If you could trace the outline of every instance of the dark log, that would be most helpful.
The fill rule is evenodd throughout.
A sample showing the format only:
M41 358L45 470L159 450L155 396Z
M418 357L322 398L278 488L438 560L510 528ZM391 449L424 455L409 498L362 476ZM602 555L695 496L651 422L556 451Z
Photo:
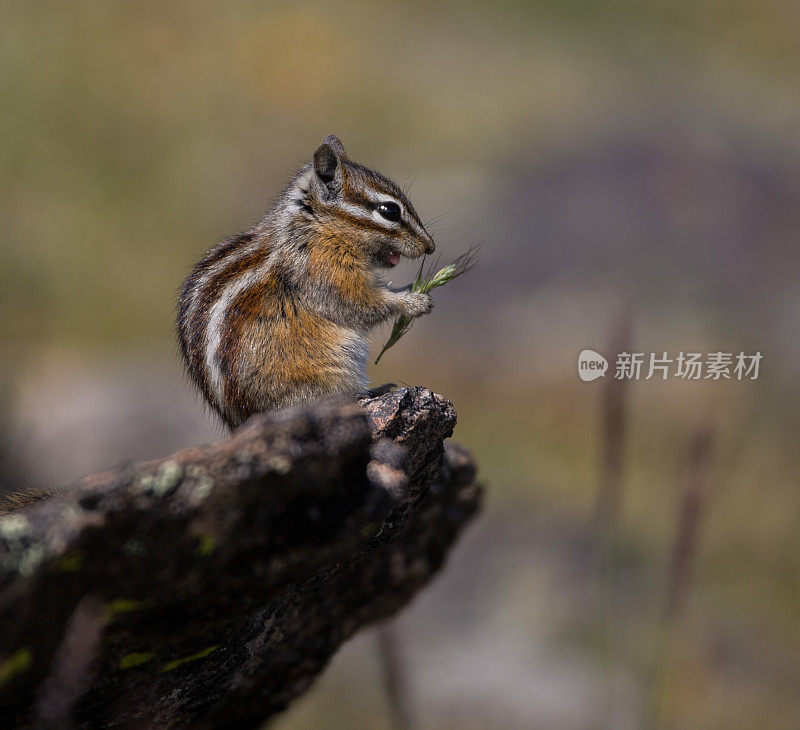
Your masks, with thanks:
M457 417L450 401L423 388L405 388L359 403L333 399L308 408L254 417L227 440L182 450L168 458L92 475L52 497L0 517L0 715L3 727L256 727L307 689L340 645L361 627L397 612L436 573L463 526L480 506L474 464L467 450L443 441L451 435Z

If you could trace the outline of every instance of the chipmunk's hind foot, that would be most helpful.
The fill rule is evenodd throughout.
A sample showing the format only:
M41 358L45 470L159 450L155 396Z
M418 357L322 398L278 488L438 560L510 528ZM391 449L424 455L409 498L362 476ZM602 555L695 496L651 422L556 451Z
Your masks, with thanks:
M385 383L383 385L368 389L362 394L364 397L373 398L381 396L390 392L399 386L395 383Z

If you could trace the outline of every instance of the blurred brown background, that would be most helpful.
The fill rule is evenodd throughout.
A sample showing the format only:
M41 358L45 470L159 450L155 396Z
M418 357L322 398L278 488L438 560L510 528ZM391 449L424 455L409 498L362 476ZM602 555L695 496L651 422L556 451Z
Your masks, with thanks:
M328 132L342 137L353 159L375 167L407 186L423 219L441 215L433 229L445 261L480 242L484 261L469 277L436 292L437 308L374 367L374 380L425 384L453 399L460 414L456 437L476 451L488 489L488 508L457 549L444 575L399 621L416 715L423 728L800 728L800 458L797 447L800 336L800 8L794 0L581 0L303 3L211 2L4 2L0 3L0 246L0 488L63 483L121 460L153 457L222 434L183 380L172 332L174 294L192 264L216 240L246 227ZM612 354L616 327L628 321L634 351L763 352L758 381L640 382L616 390L605 380L585 384L576 377L576 354L585 347ZM274 724L281 730L324 727L388 728L373 642L364 635L347 644L315 687ZM617 509L596 510L608 491L618 493ZM393 280L411 279L410 265Z

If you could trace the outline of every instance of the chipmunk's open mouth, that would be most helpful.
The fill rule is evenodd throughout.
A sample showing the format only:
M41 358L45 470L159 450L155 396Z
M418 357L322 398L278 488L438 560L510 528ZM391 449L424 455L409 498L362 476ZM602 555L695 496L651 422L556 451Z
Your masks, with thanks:
M380 254L381 263L388 268L392 268L400 262L401 256L400 252L396 248L388 247Z

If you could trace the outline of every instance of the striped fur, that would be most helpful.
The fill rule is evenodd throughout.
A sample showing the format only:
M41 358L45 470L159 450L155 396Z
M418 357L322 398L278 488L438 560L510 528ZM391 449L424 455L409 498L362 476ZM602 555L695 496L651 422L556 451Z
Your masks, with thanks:
M251 229L212 248L188 276L179 294L177 323L178 337L186 369L210 405L232 429L254 413L277 409L336 393L354 394L367 390L368 330L402 313L416 316L431 310L430 296L388 288L379 274L402 256L413 258L434 251L434 244L410 202L396 184L379 174L348 159L341 141L329 135L315 152L313 161L301 167L271 210Z

